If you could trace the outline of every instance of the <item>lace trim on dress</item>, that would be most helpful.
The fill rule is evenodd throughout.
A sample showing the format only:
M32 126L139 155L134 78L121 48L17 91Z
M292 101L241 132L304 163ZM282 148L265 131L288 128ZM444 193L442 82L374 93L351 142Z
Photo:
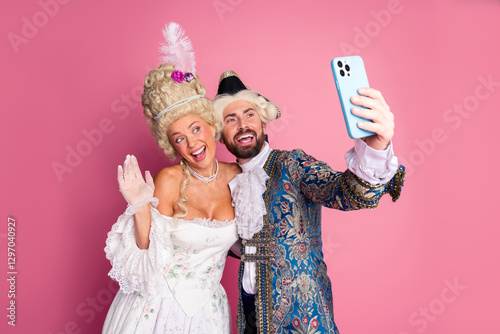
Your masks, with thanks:
M218 220L214 219L204 218L194 218L194 219L190 221L191 222L199 225L211 228L220 228L229 226L235 223L235 219L229 220L227 219L223 221ZM189 222L189 221L185 221L188 222Z
M118 282L123 292L128 293L136 292L147 293L154 293L165 286L165 282L162 275L162 269L171 254L170 248L171 244L165 244L164 240L170 240L163 235L168 232L161 223L161 217L155 208L158 203L158 199L154 198L150 198L127 208L124 214L119 217L117 222L113 226L107 237L105 250L106 258L110 260L112 267L108 275ZM151 203L151 217L150 244L148 249L139 249L136 244L133 213L148 202Z
M185 223L192 223L206 227L213 228L221 228L229 226L235 223L236 219L236 218L229 220L228 219L224 220L223 221L214 219L206 218L194 218L190 220L183 219L181 218L177 218L178 221L181 221ZM173 219L173 218L168 216L162 215L164 218Z

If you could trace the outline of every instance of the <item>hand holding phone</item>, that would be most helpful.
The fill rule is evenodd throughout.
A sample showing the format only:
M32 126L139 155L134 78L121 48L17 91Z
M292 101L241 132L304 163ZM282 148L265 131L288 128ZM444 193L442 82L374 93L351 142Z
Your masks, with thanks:
M331 64L343 113L349 136L354 139L360 138L371 148L377 150L385 150L393 138L395 125L393 115L381 92L369 87L367 78L362 59L358 56L335 58Z
M332 60L331 65L339 98L342 109L347 130L350 137L354 139L361 138L373 135L374 132L367 131L358 127L357 123L360 121L370 122L370 120L357 116L352 113L352 109L355 105L351 101L351 96L359 96L358 92L358 88L369 87L367 76L362 58L358 56L350 56L348 57L338 57ZM365 108L361 106L357 106L355 107Z

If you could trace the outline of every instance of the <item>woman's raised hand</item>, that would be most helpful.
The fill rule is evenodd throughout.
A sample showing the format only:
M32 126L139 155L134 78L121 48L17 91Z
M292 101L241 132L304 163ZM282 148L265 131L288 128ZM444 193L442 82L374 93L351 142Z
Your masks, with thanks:
M124 163L124 167L118 165L118 182L120 191L129 205L133 205L147 198L153 197L155 187L154 186L153 179L149 171L144 172L146 180L143 179L136 157L128 154Z

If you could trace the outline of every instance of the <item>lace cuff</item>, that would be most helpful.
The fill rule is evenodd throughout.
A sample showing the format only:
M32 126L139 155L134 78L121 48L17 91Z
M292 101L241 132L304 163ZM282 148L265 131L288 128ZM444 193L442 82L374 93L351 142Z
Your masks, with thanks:
M158 203L158 198L150 198L128 207L124 214L119 217L117 222L113 226L107 237L105 250L106 258L110 260L112 267L108 275L118 282L123 292L128 293L136 292L153 294L165 286L166 283L163 277L163 269L171 253L171 244L165 242L170 240L168 235L167 224L162 223L163 216L155 209ZM141 207L147 203L151 203L151 227L149 236L150 242L148 249L139 249L136 244L134 220L133 216Z
M378 151L371 148L362 139L355 139L355 147L348 151L345 156L347 166L351 172L363 180L373 185L383 184L389 182L395 175L398 169L398 159L394 155L392 141L386 150L382 151Z

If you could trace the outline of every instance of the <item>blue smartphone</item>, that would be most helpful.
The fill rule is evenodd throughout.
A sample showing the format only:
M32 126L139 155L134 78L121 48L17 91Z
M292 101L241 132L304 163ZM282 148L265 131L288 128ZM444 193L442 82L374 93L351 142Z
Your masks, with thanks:
M338 57L332 60L331 65L340 102L341 105L348 134L352 139L363 138L374 134L373 132L367 131L359 128L356 124L360 121L371 121L352 114L351 110L354 106L349 99L353 96L358 95L357 89L364 87L369 87L368 81L363 61L360 56L348 56L346 57Z

